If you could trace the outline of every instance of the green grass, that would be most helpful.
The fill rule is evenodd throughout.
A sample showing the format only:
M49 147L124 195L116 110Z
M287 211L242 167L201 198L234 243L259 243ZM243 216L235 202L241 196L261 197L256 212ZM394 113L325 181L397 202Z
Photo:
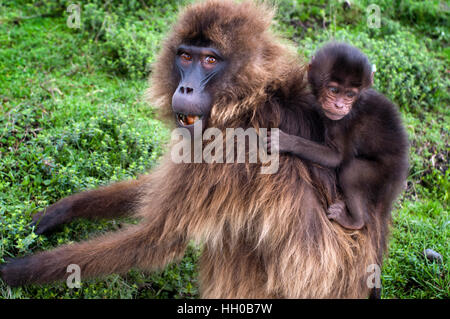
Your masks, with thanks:
M123 179L135 178L156 165L168 141L169 131L155 117L154 110L142 100L147 76L161 40L176 16L178 5L187 1L146 1L146 9L141 1L111 1L109 6L97 1L82 6L82 29L71 29L66 26L65 0L49 2L4 1L0 11L0 263L6 258L26 255L34 251L48 249L64 243L85 239L100 233L120 228L125 223L135 221L127 219L97 222L77 221L65 226L62 230L50 236L36 236L29 225L32 213L70 194ZM278 3L280 8L274 29L297 44L299 53L308 57L322 43L331 38L346 40L361 48L377 66L375 86L399 105L411 140L411 165L408 187L393 211L394 221L389 250L382 273L383 298L450 298L449 251L450 223L448 210L450 179L448 164L450 120L448 86L449 82L448 11L444 2L401 1L393 11L389 0L355 1L350 9L345 10L337 2L284 0ZM10 288L0 281L0 298L194 298L198 296L196 264L200 250L192 245L181 263L167 267L164 271L150 274L132 270L125 276L113 275L100 279L83 282L81 289L69 289L63 284ZM377 3L382 10L382 29L367 29L365 9L368 3ZM424 258L422 252L429 247L443 255L443 264L431 263Z

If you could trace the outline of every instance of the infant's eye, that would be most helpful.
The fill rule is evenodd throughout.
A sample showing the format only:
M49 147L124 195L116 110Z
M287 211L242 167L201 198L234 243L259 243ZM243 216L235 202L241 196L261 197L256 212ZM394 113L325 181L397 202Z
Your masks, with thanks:
M339 92L338 88L334 87L329 87L329 91L334 94L337 94Z
M217 59L215 57L211 56L207 56L205 59L205 62L208 64L213 64L217 62Z
M184 52L180 55L180 58L184 61L191 61L192 59L192 58L188 53Z
M354 92L350 91L346 93L346 96L349 98L354 98L356 95Z

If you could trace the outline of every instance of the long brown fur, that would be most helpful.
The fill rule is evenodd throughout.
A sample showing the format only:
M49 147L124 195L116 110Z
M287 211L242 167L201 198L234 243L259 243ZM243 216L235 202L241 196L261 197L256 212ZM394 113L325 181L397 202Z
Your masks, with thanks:
M344 297L366 297L368 290L365 280L367 265L382 262L376 258L376 252L382 250L377 238L385 234L375 222L367 231L349 233L327 220L324 209L312 187L307 167L300 160L282 155L278 173L274 175L260 175L258 165L248 165L244 171L243 164L193 164L179 165L175 178L183 189L173 202L180 202L181 225L187 225L188 231L200 242L205 243L200 270L202 296L215 298L226 297L278 297L299 298ZM293 50L283 45L269 30L273 14L270 8L246 2L238 6L228 1L211 1L186 10L163 49L152 80L151 93L152 101L160 101L159 105L172 120L170 98L177 83L166 83L171 71L167 66L173 61L175 48L184 40L198 36L195 30L201 30L205 37L211 39L235 64L234 78L224 83L217 91L216 102L212 110L213 127L221 128L225 132L225 127L286 127L292 130L297 124L284 122L297 120L285 108L288 103L298 104L306 94L305 69ZM207 27L194 25L192 21L205 21L197 17L210 16L211 7L218 14ZM368 232L373 232L374 240L370 240ZM285 103L278 102L280 93ZM186 207L185 198L188 202L194 207ZM308 134L307 129L299 134Z
M138 215L142 217L141 223L114 234L110 234L82 243L67 245L18 260L16 268L6 266L0 274L8 282L15 284L34 282L45 282L66 278L66 266L73 263L81 267L82 279L112 273L124 273L130 268L156 269L182 257L188 241L192 239L204 246L199 268L201 296L205 298L366 298L369 294L366 269L371 264L380 264L385 247L389 218L375 219L381 214L371 214L371 221L365 230L349 232L326 218L324 199L331 197L329 188L316 186L326 183L317 179L312 166L293 156L280 156L279 172L267 175L260 174L260 164L174 164L167 155L157 169L138 183ZM311 138L316 126L306 110L309 94L306 86L305 67L292 49L269 31L273 16L273 9L268 6L248 1L237 3L230 1L211 0L190 6L183 12L164 45L153 71L149 97L172 122L171 97L176 88L172 67L177 46L183 42L195 41L199 37L210 40L230 62L230 69L218 83L209 125L225 131L226 127L259 128L279 127L285 131ZM108 188L104 188L102 194L108 194Z

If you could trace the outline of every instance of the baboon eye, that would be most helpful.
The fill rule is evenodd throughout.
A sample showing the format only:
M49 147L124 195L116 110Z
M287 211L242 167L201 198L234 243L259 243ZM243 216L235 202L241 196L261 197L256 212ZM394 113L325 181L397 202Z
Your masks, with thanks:
M192 60L192 58L188 53L184 52L180 55L180 57L183 61L187 61L188 62Z
M205 58L205 62L208 64L215 64L217 61L218 60L214 57L212 56L208 56Z

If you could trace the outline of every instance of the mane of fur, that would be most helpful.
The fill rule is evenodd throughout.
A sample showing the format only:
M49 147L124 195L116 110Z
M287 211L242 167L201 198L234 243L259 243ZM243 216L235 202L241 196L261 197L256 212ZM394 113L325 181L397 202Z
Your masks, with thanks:
M168 155L152 177L149 187L151 196L143 196L141 215L148 220L158 219L158 212L145 211L145 207L159 207L172 212L162 226L161 233L184 233L204 246L200 266L200 286L202 297L215 298L366 298L370 289L366 286L367 268L370 264L381 264L381 255L385 246L385 237L388 221L373 220L366 229L351 232L328 220L320 197L330 194L320 194L313 185L308 164L295 157L283 155L280 159L279 172L271 175L260 174L260 164L174 164ZM223 130L227 127L277 127L282 124L287 127L303 125L298 118L292 118L289 112L296 110L301 113L301 99L308 94L304 65L289 46L284 45L269 30L274 10L266 5L247 1L236 3L229 1L210 0L193 5L185 9L163 46L152 75L149 97L172 122L171 98L178 84L173 81L173 64L177 45L200 35L210 40L231 62L232 68L225 76L215 98L210 125ZM309 128L305 119L305 131ZM145 198L153 198L151 203Z

